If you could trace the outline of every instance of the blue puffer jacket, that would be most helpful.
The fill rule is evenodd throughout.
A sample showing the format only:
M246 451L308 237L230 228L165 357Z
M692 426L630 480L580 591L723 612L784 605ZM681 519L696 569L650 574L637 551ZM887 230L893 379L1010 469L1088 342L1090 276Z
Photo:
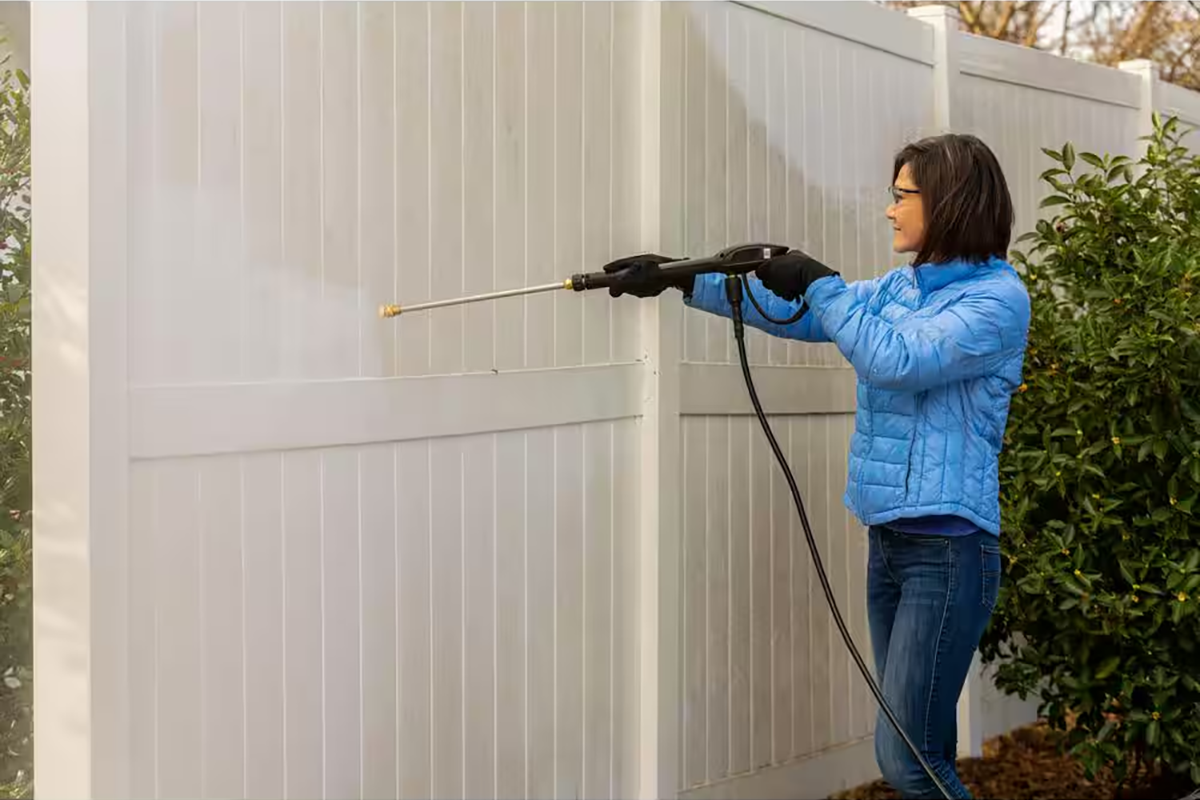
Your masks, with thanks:
M963 262L897 268L878 278L847 284L838 275L819 279L809 287L805 299L811 309L797 322L786 327L769 323L747 302L743 303L746 323L777 336L813 342L834 342L858 375L856 425L851 443L845 503L864 525L881 525L903 518L949 515L961 517L998 536L1000 527L998 462L1012 394L1020 386L1030 317L1030 297L1015 270L1000 258L979 264ZM688 305L726 317L731 314L721 275L699 276ZM779 320L790 317L800 306L780 299L752 278L751 290L768 315Z

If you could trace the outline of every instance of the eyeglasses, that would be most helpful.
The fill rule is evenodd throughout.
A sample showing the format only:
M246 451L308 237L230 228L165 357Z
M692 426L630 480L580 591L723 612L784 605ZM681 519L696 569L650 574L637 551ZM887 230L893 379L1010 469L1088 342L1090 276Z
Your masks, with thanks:
M912 189L907 189L894 186L890 186L888 190L894 204L899 204L903 199L905 195L918 195L920 190Z

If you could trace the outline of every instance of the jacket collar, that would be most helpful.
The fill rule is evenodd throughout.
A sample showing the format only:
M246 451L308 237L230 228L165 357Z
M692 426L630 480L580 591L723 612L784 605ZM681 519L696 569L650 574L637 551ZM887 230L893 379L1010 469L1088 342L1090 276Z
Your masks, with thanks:
M923 264L912 267L917 287L924 293L936 291L950 284L966 278L974 274L1002 269L1007 264L1003 260L993 257L984 262L975 262L956 260L940 264Z

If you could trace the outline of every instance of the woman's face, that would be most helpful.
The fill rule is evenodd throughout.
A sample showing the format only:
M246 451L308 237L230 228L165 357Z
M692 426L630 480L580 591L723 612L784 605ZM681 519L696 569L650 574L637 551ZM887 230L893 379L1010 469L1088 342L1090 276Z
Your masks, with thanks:
M924 215L922 199L907 163L900 170L892 187L893 201L887 208L886 215L891 222L894 230L893 248L896 253L914 253L920 250L924 237Z

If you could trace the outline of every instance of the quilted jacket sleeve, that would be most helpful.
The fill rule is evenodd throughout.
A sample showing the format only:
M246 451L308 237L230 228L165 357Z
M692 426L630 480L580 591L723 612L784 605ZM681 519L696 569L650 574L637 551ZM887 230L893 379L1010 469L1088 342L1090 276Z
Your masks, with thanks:
M870 311L864 298L847 286L838 276L819 279L809 287L806 297L816 318L864 382L881 389L916 392L989 374L1015 349L1023 350L1030 317L1030 300L1019 280L995 282L969 295L934 316L914 324L895 325Z
M796 322L789 325L781 325L765 320L747 297L742 301L744 323L778 337L820 343L832 341L814 313L806 313ZM725 276L718 274L703 274L696 277L691 297L684 300L688 306L724 317L732 317L732 309L725 294ZM748 286L758 303L769 316L775 319L788 319L798 311L802 304L782 299L763 286L755 276L748 276ZM850 293L865 300L873 292L876 279L851 283L847 288Z

